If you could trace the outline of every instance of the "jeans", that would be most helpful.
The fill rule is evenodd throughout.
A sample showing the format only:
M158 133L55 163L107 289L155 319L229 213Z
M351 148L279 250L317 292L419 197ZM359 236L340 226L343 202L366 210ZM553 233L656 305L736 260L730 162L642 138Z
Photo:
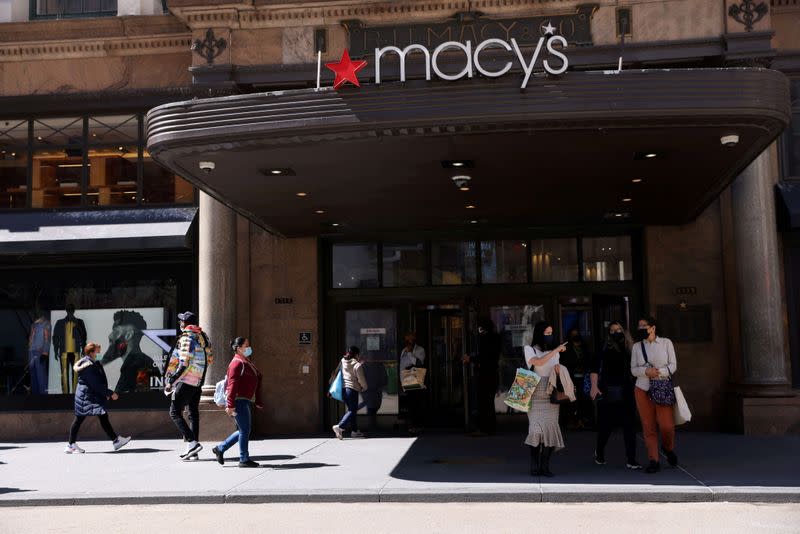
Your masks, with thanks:
M97 416L103 429L111 441L116 441L117 437L118 437L110 423L109 418L107 413ZM76 441L78 432L83 422L86 418L86 416L80 416L76 415L70 429L69 444L74 444Z
M48 355L43 356L39 351L31 351L29 354L29 369L31 380L31 394L36 395L43 395L47 393L48 383L47 375L48 365Z
M173 422L183 435L185 441L191 442L199 440L199 404L201 396L201 387L194 386L179 382L175 389L170 407L170 416ZM188 405L190 427L183 418L183 410Z
M235 412L236 410L235 422L237 430L216 446L223 453L234 445L238 441L240 452L240 462L245 462L250 460L249 453L249 439L251 431L252 403L248 400L244 399L235 399Z
M344 430L358 431L357 416L359 396L359 392L354 389L348 388L344 388L344 402L347 408L347 410L343 416L338 426Z

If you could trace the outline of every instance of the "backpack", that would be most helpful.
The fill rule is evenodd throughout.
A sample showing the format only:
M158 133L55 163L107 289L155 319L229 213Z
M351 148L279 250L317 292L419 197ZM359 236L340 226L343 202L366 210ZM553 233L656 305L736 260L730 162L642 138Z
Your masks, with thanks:
M213 399L216 405L223 407L227 407L227 373L225 377L216 383L215 388ZM242 367L241 377L244 373L244 364Z

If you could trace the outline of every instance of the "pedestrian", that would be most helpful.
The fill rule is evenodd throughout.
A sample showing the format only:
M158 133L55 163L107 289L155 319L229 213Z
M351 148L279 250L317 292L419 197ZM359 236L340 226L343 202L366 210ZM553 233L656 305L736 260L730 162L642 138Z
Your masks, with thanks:
M366 408L369 421L369 429L371 433L378 429L377 416L382 404L384 388L388 385L388 376L384 363L368 353L367 357L362 360L364 368L364 374L368 384L370 384L370 389L361 392L362 401L358 406L358 410Z
M108 400L118 400L118 394L108 388L108 383L103 366L96 361L101 349L99 344L91 342L85 346L83 352L84 356L73 365L73 372L79 377L74 397L74 408L75 418L70 429L69 440L64 452L68 454L81 453L86 452L77 445L77 436L80 428L85 419L90 416L97 416L104 431L111 441L115 452L130 442L131 437L122 437L117 434L110 423L106 407Z
M591 383L590 398L597 403L597 435L594 462L599 465L606 464L605 449L612 431L618 426L622 427L628 469L638 470L643 467L636 461L636 405L633 380L630 370L631 352L633 341L620 322L614 321L609 324L607 339L601 352L591 364Z
M175 350L170 355L165 374L165 394L171 395L170 417L182 435L186 446L185 451L179 457L184 460L197 460L199 451L203 448L199 441L199 403L208 365L211 363L212 351L208 337L198 325L197 317L191 310L178 315L180 331ZM184 408L188 408L189 424L183 419Z
M566 343L560 345L556 344L552 325L544 321L540 321L534 327L531 345L523 347L527 366L540 376L540 381L534 390L531 407L528 412L529 428L525 444L530 447L531 463L530 471L532 476L540 476L550 477L554 476L550 469L550 461L553 450L564 448L564 442L559 423L559 405L551 403L547 392L550 373L560 373L560 354L564 352Z
M671 376L677 371L677 362L673 344L669 338L658 337L656 320L651 317L639 319L637 337L639 342L633 345L630 367L632 373L636 378L634 391L636 404L640 416L649 462L646 473L655 473L660 471L658 447L658 433L660 432L663 450L671 466L678 466L678 458L674 451L675 443L675 431L673 410L674 392L672 392L672 404L660 394L665 391L668 395L672 387Z
M226 400L225 414L234 418L236 429L231 435L212 449L219 464L224 465L224 453L238 441L239 447L239 468L259 467L259 464L251 459L249 453L249 440L252 427L252 412L253 406L259 409L263 408L261 397L262 374L253 363L253 350L248 339L244 337L238 337L231 341L231 348L235 353L227 369Z
M403 397L407 410L409 422L408 431L412 434L416 434L420 433L425 425L425 416L427 408L427 389L423 387L418 389L403 391ZM417 344L417 337L414 331L406 333L404 337L404 346L401 352L399 362L399 367L402 377L402 371L414 368L425 368L426 353L424 348Z
M560 357L560 364L564 366L569 370L571 378L574 384L583 384L585 374L589 372L590 363L593 359L591 354L588 350L579 329L571 328L567 337L568 343L565 351ZM561 406L560 420L563 427L569 430L577 430L591 428L593 416L592 400L579 388L577 392L578 402L565 404Z
M487 317L482 317L478 319L478 332L476 350L472 355L465 355L461 360L465 363L472 363L474 367L476 376L477 425L478 431L471 435L475 436L494 435L496 428L495 398L499 381L498 377L499 363L502 348L501 339L492 320Z
M360 349L355 346L351 346L341 359L340 366L334 371L336 375L341 368L344 388L343 393L346 411L338 425L333 425L332 429L337 438L341 440L345 431L351 431L350 436L354 438L363 438L364 434L359 431L357 417L359 393L368 389L364 368L359 359Z

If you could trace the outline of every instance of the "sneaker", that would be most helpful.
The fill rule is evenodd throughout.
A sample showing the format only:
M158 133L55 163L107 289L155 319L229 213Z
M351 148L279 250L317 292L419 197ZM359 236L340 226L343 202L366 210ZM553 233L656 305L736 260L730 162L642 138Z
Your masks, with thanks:
M195 461L199 461L199 457L198 453L194 453L182 459L184 462Z
M224 453L217 447L213 447L212 450L216 458L216 460L220 465L224 465Z
M674 451L670 451L664 450L663 451L667 458L668 464L673 467L676 467L678 464L678 458Z
M332 429L338 439L341 440L343 439L343 432L339 425L333 425Z
M637 461L633 460L634 461L628 461L626 464L626 468L632 470L640 470L643 468Z
M255 468L260 467L260 464L252 460L249 459L245 461L240 461L238 465L241 468Z
M660 466L659 462L652 460L651 459L648 466L645 470L645 472L649 474L653 474L659 472L660 470Z
M354 431L352 432L351 433L351 438L365 438L365 434L363 432L359 431Z
M598 465L606 465L606 461L604 455L596 453L595 451L594 458L594 462Z
M114 441L113 442L113 447L115 451L119 450L120 449L126 445L131 441L131 437L129 435L128 437L118 436L116 440Z
M180 455L181 458L186 459L191 456L196 455L203 447L198 441L195 441L187 443L187 447L184 453Z
M68 444L65 448L64 452L67 454L80 454L85 453L85 450L84 450L75 444Z

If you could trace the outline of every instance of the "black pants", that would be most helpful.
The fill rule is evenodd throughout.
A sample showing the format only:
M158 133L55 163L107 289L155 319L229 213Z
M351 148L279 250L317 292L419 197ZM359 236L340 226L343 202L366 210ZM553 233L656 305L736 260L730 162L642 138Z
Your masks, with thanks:
M488 434L493 434L496 429L496 418L494 401L498 385L496 375L496 370L493 374L487 377L483 376L479 376L478 380L477 395L477 425L479 430Z
M428 407L427 398L427 390L422 389L418 390L408 391L406 398L408 402L410 425L417 428L423 428L426 423L426 412Z
M189 385L184 383L178 383L175 389L170 407L170 417L183 436L185 441L191 442L199 440L199 404L201 396L201 387ZM189 424L184 420L183 413L185 407L188 407L188 412Z
M109 420L108 413L97 416L103 429L107 435L112 441L116 440L118 436L115 432ZM72 444L76 443L78 433L81 426L87 416L82 416L76 415L70 429L69 443Z
M618 426L622 426L625 446L626 458L630 461L636 461L636 408L632 396L632 391L629 396L626 392L621 402L610 402L601 398L597 403L598 419L597 424L598 430L596 446L598 456L604 456L607 443L612 432Z

